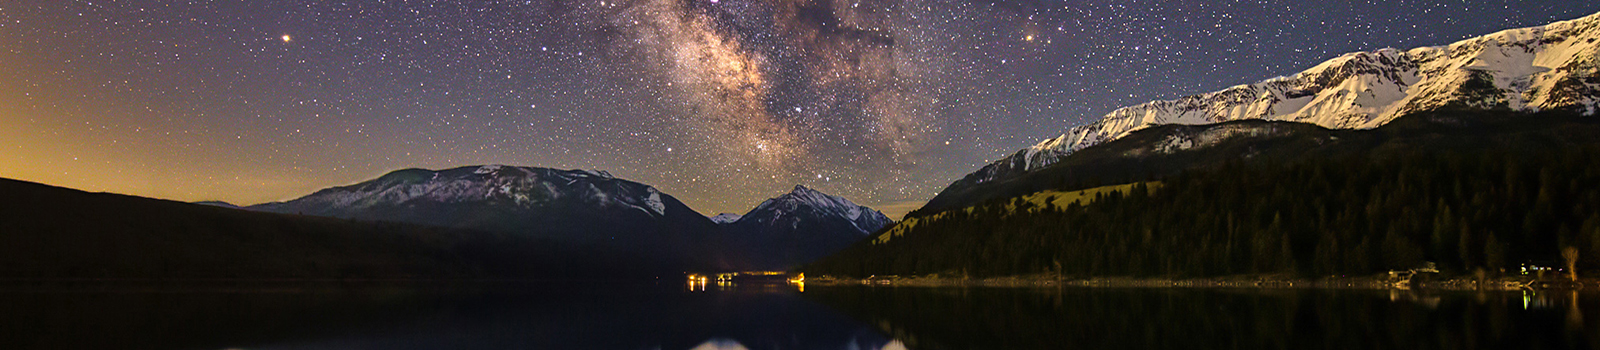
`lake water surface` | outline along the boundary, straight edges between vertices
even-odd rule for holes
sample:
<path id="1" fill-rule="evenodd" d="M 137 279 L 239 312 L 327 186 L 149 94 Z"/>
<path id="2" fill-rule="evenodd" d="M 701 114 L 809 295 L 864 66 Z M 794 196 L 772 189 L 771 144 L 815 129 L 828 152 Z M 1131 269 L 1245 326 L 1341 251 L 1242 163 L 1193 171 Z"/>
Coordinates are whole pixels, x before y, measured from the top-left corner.
<path id="1" fill-rule="evenodd" d="M 539 284 L 447 286 L 305 286 L 172 288 L 88 287 L 9 287 L 0 291 L 0 349 L 829 349 L 1600 349 L 1600 294 L 1566 292 L 1466 292 L 1140 289 L 1051 289 L 811 287 L 802 293 L 787 285 L 688 286 L 680 283 L 640 284 Z"/>

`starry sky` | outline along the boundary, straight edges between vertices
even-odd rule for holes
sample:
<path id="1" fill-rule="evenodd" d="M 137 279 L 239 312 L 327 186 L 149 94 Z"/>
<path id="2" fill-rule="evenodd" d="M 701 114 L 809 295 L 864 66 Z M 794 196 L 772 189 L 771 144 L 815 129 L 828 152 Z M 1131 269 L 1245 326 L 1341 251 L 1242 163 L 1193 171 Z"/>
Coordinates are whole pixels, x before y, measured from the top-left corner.
<path id="1" fill-rule="evenodd" d="M 142 0 L 0 0 L 0 176 L 81 189 L 188 201 L 217 200 L 248 204 L 296 198 L 322 188 L 359 182 L 396 169 L 496 164 L 599 170 L 658 187 L 705 214 L 741 212 L 800 183 L 898 216 L 981 165 L 1126 105 L 1199 93 L 1297 72 L 1345 52 L 1438 45 L 1503 29 L 1538 25 L 1600 12 L 1600 1 L 1291 1 L 1093 0 L 981 1 L 957 0 L 437 0 Z"/>

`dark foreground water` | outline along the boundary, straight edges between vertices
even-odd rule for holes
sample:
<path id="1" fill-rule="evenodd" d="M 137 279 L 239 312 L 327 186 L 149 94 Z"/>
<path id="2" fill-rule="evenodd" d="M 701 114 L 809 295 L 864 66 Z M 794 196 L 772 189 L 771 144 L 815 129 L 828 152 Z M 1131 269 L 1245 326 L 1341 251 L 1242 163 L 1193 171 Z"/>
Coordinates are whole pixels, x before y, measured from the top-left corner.
<path id="1" fill-rule="evenodd" d="M 0 288 L 0 349 L 830 349 L 1594 349 L 1600 345 L 1600 294 L 1565 292 L 1428 293 L 1416 292 L 1118 289 L 997 289 L 811 288 L 802 293 L 782 284 L 697 288 L 667 282 L 660 285 L 578 285 L 544 284 L 449 286 L 313 286 L 146 288 L 116 287 Z"/>

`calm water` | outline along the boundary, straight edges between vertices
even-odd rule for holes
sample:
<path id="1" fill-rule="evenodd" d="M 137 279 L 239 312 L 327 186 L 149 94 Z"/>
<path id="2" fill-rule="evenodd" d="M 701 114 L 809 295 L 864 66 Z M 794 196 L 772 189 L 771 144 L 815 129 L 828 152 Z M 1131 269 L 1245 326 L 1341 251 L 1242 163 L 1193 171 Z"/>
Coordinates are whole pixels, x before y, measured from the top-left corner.
<path id="1" fill-rule="evenodd" d="M 1600 345 L 1600 295 L 1589 293 L 1420 293 L 1412 292 L 1207 290 L 810 288 L 802 294 L 782 285 L 709 286 L 703 290 L 665 282 L 661 285 L 520 285 L 432 287 L 351 287 L 325 286 L 226 288 L 7 288 L 0 291 L 0 348 L 11 349 L 827 349 L 1520 349 L 1591 349 Z"/>

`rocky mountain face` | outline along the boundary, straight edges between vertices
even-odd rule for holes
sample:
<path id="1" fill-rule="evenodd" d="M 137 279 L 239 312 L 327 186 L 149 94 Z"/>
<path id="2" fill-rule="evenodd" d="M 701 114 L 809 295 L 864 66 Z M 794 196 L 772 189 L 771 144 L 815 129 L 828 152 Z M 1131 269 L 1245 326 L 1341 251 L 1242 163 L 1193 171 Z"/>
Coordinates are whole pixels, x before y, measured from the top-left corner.
<path id="1" fill-rule="evenodd" d="M 724 213 L 717 215 L 709 218 L 715 223 L 720 224 L 726 224 L 734 222 L 741 218 L 741 214 L 729 213 Z"/>
<path id="2" fill-rule="evenodd" d="M 1071 153 L 1127 136 L 1135 131 L 1157 125 L 1174 124 L 1198 125 L 1253 119 L 1309 123 L 1331 129 L 1369 129 L 1384 125 L 1404 115 L 1445 110 L 1471 110 L 1525 113 L 1556 111 L 1593 115 L 1600 107 L 1600 13 L 1588 17 L 1536 27 L 1507 30 L 1446 45 L 1405 50 L 1391 49 L 1346 54 L 1296 74 L 1172 100 L 1156 101 L 1116 110 L 1097 121 L 1073 129 L 990 164 L 951 185 L 955 189 L 1010 178 L 1057 163 Z"/>
<path id="3" fill-rule="evenodd" d="M 737 247 L 736 251 L 744 253 L 738 257 L 752 267 L 762 269 L 782 269 L 811 261 L 844 248 L 893 223 L 894 222 L 878 211 L 854 203 L 844 198 L 830 195 L 802 186 L 796 186 L 791 192 L 766 200 L 742 216 L 719 215 L 724 219 L 737 218 L 721 224 L 730 246 Z"/>
<path id="4" fill-rule="evenodd" d="M 484 165 L 441 170 L 407 169 L 392 172 L 376 179 L 352 185 L 325 189 L 291 201 L 250 206 L 251 210 L 366 220 L 391 221 L 520 234 L 578 245 L 633 252 L 667 261 L 676 261 L 704 255 L 700 250 L 716 229 L 715 224 L 673 197 L 647 185 L 620 179 L 600 171 L 554 169 L 497 165 Z"/>
<path id="5" fill-rule="evenodd" d="M 1022 196 L 1045 190 L 1078 189 L 1155 180 L 1190 169 L 1207 167 L 1244 160 L 1281 160 L 1342 152 L 1348 149 L 1358 149 L 1371 143 L 1370 138 L 1351 135 L 1352 130 L 1335 130 L 1304 123 L 1258 120 L 1239 120 L 1215 124 L 1194 125 L 1170 124 L 1137 130 L 1122 138 L 1075 152 L 1050 166 L 983 183 L 953 185 L 942 191 L 922 207 L 906 217 L 914 217 L 977 205 L 985 201 Z"/>

